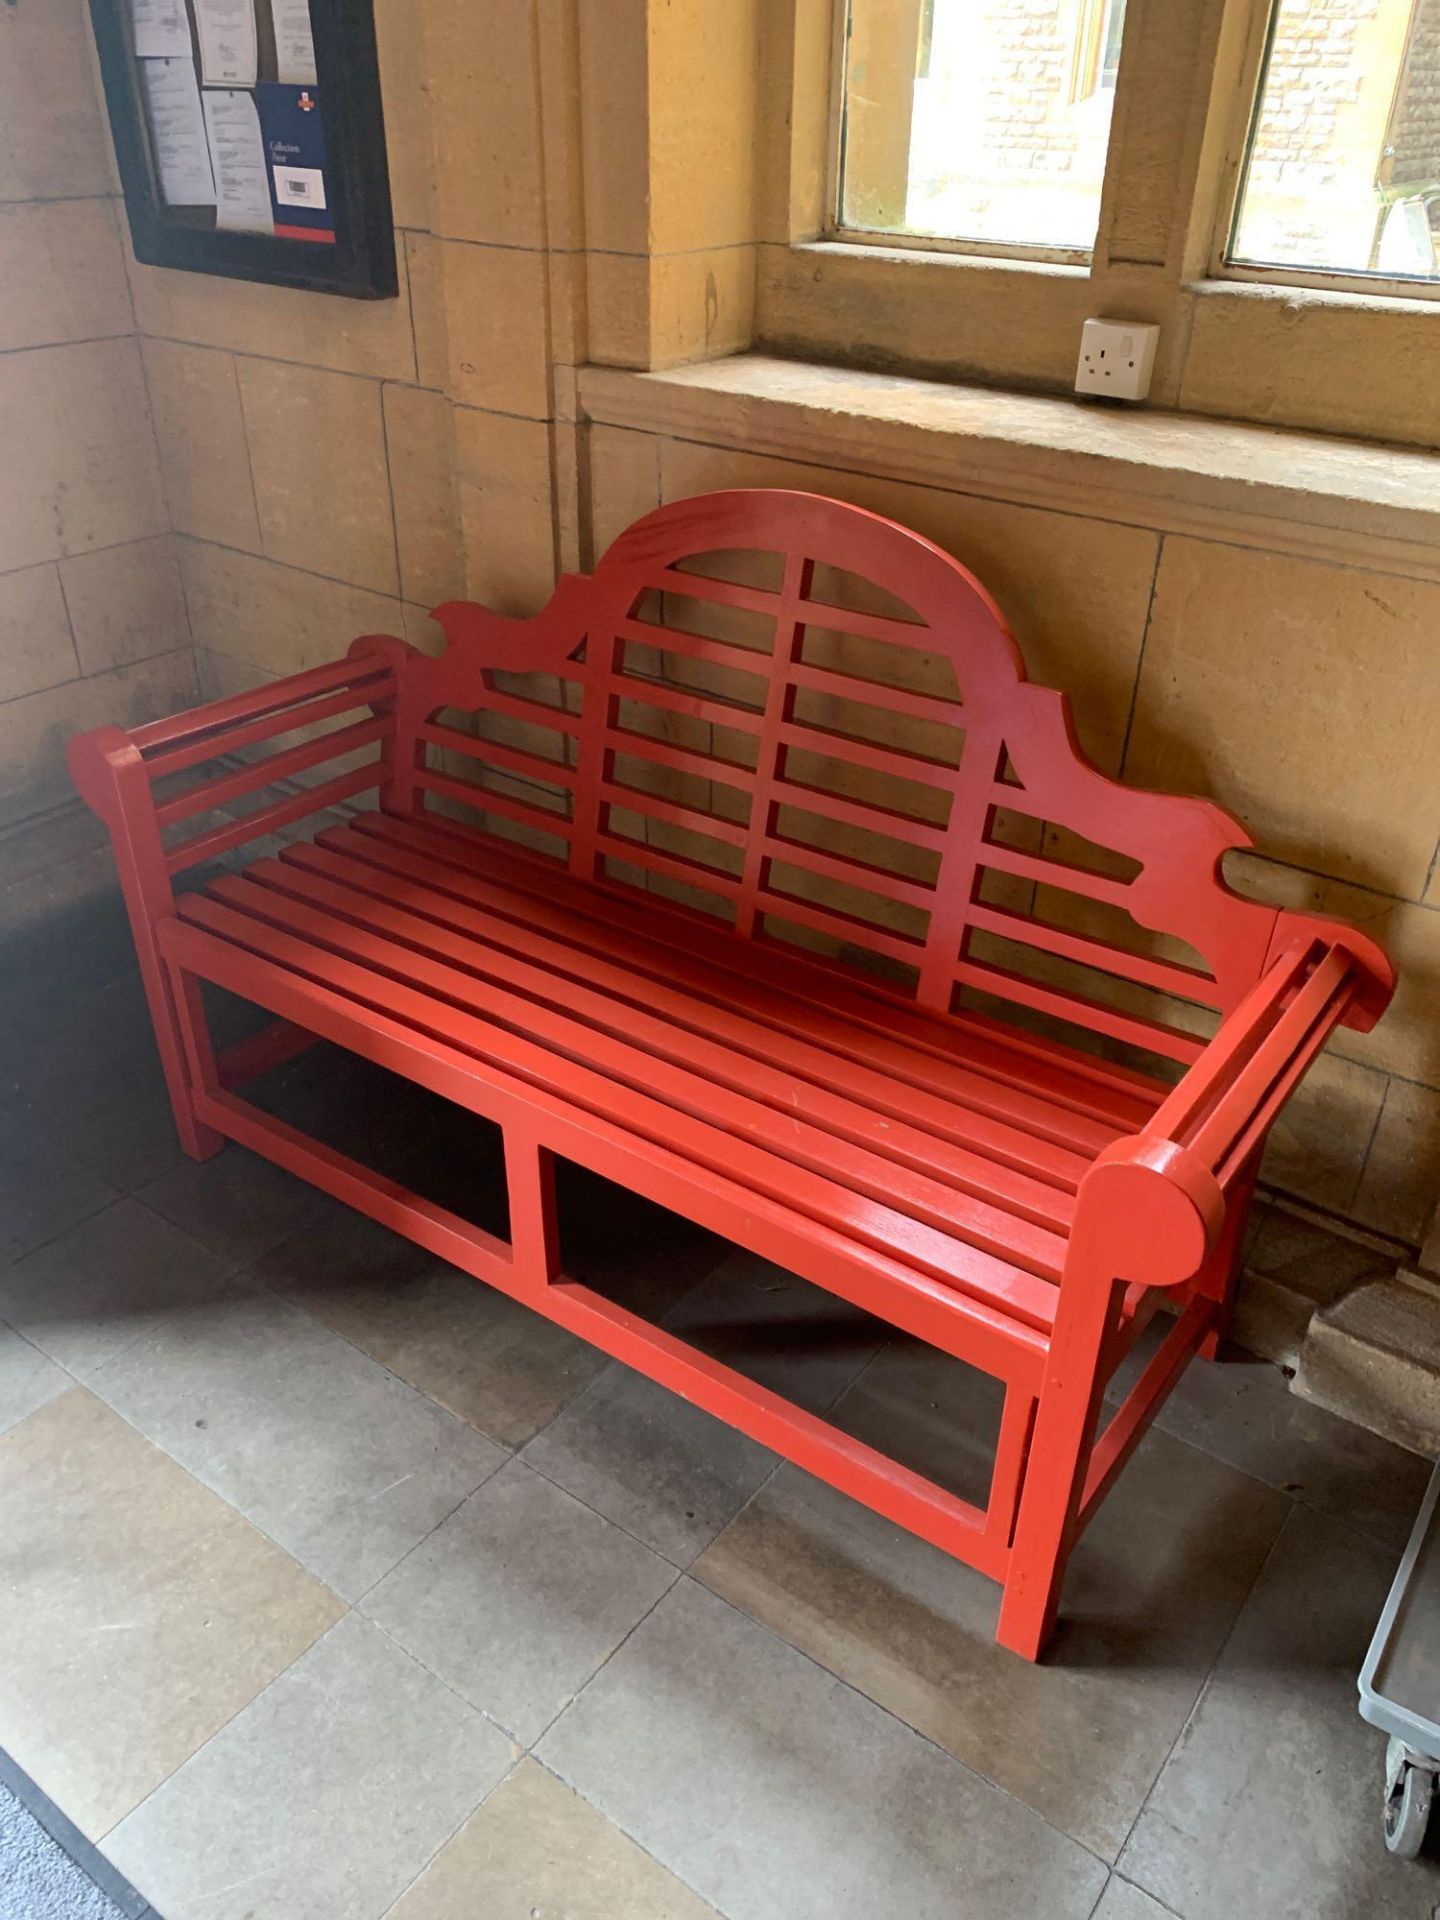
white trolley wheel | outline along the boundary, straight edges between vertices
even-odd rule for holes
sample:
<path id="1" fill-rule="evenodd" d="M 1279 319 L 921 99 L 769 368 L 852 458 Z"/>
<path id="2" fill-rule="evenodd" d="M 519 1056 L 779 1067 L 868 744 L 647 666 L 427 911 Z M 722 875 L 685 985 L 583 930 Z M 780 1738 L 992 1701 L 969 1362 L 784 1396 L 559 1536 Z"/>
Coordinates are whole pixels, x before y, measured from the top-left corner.
<path id="1" fill-rule="evenodd" d="M 1414 1859 L 1420 1854 L 1429 1826 L 1436 1774 L 1425 1766 L 1415 1764 L 1407 1757 L 1403 1743 L 1392 1739 L 1387 1754 L 1384 1824 L 1385 1844 L 1390 1853 L 1399 1858 Z"/>

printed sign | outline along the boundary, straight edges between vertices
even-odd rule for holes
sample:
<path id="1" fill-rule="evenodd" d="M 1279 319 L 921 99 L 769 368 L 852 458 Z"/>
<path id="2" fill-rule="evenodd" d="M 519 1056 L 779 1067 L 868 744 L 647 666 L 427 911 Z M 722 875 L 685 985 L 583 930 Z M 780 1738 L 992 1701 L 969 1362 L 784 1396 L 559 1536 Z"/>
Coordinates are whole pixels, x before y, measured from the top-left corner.
<path id="1" fill-rule="evenodd" d="M 324 244 L 335 243 L 334 217 L 326 187 L 324 137 L 317 87 L 276 84 L 258 86 L 256 96 L 269 169 L 275 233 L 281 237 Z"/>
<path id="2" fill-rule="evenodd" d="M 130 0 L 135 53 L 138 58 L 190 58 L 192 50 L 190 32 L 184 0 Z"/>
<path id="3" fill-rule="evenodd" d="M 260 123 L 253 98 L 247 90 L 206 90 L 203 96 L 205 120 L 216 187 L 216 226 L 221 229 L 272 234 L 274 227 Z"/>
<path id="4" fill-rule="evenodd" d="M 317 79 L 309 0 L 270 0 L 276 54 L 277 78 L 280 83 L 315 86 Z"/>
<path id="5" fill-rule="evenodd" d="M 184 58 L 146 58 L 139 63 L 156 171 L 162 200 L 170 206 L 214 206 L 216 198 L 204 118 L 192 59 L 188 47 Z"/>
<path id="6" fill-rule="evenodd" d="M 40 11 L 78 5 L 90 15 L 135 259 L 146 265 L 357 298 L 394 298 L 400 291 L 373 17 L 381 6 L 408 16 L 423 0 L 7 0 Z"/>
<path id="7" fill-rule="evenodd" d="M 200 47 L 202 84 L 206 87 L 253 87 L 257 79 L 257 32 L 253 0 L 193 0 Z"/>

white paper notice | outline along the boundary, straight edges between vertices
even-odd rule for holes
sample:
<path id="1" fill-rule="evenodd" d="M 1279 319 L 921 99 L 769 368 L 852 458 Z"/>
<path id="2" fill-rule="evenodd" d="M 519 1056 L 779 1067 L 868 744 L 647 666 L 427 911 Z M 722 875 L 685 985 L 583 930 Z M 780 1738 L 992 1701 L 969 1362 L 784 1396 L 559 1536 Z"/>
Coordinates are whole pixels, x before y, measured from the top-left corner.
<path id="1" fill-rule="evenodd" d="M 191 57 L 191 39 L 184 0 L 131 0 L 135 55 L 140 58 Z"/>
<path id="2" fill-rule="evenodd" d="M 183 59 L 147 58 L 139 62 L 162 200 L 169 205 L 214 205 L 216 201 L 205 122 L 193 62 L 188 49 Z"/>
<path id="3" fill-rule="evenodd" d="M 269 187 L 269 174 L 255 102 L 247 91 L 206 90 L 203 96 L 204 115 L 215 182 L 217 214 L 216 223 L 218 229 L 272 233 L 274 224 Z"/>
<path id="4" fill-rule="evenodd" d="M 200 44 L 202 83 L 208 87 L 248 87 L 257 82 L 257 34 L 253 0 L 195 0 L 195 14 Z"/>
<path id="5" fill-rule="evenodd" d="M 315 85 L 317 80 L 309 0 L 270 0 L 277 60 L 277 78 L 280 83 L 295 85 Z"/>

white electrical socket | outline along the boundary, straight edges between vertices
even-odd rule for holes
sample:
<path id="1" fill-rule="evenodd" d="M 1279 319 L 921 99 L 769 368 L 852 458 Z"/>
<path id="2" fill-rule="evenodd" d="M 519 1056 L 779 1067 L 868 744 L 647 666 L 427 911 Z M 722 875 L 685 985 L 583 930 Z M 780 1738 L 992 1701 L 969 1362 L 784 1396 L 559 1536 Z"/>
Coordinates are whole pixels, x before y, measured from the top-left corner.
<path id="1" fill-rule="evenodd" d="M 1159 329 L 1157 325 L 1094 318 L 1084 321 L 1075 385 L 1076 393 L 1104 395 L 1130 401 L 1141 401 L 1147 396 L 1157 348 Z"/>

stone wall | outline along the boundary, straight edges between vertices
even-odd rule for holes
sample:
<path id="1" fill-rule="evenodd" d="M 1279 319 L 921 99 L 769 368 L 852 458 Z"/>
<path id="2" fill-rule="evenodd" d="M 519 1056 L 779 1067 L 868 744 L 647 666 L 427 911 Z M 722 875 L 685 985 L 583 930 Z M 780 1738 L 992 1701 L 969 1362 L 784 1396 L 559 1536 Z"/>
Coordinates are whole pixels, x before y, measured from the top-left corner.
<path id="1" fill-rule="evenodd" d="M 194 660 L 123 260 L 114 179 L 93 83 L 81 0 L 14 0 L 0 9 L 0 571 L 0 922 L 34 915 L 75 887 L 93 884 L 102 862 L 93 831 L 69 811 L 64 742 L 75 727 L 155 717 L 194 697 Z M 38 817 L 52 817 L 50 833 L 29 832 Z"/>
<path id="2" fill-rule="evenodd" d="M 178 565 L 202 686 L 218 693 L 336 656 L 356 632 L 383 630 L 438 645 L 427 607 L 460 594 L 517 614 L 541 606 L 559 571 L 584 566 L 625 523 L 658 501 L 732 484 L 808 484 L 893 514 L 938 539 L 990 583 L 1017 629 L 1034 677 L 1072 690 L 1086 743 L 1104 767 L 1137 781 L 1207 793 L 1240 815 L 1265 851 L 1247 877 L 1271 897 L 1359 918 L 1397 953 L 1407 981 L 1394 1014 L 1373 1037 L 1341 1036 L 1276 1134 L 1267 1176 L 1287 1190 L 1404 1239 L 1418 1239 L 1440 1175 L 1440 879 L 1435 870 L 1440 774 L 1432 720 L 1440 694 L 1440 580 L 1390 539 L 1351 537 L 1344 557 L 1175 528 L 1162 475 L 1125 516 L 1064 462 L 1046 480 L 1043 506 L 1008 498 L 1004 459 L 970 470 L 958 437 L 941 485 L 887 479 L 880 434 L 852 433 L 842 456 L 753 447 L 698 389 L 682 432 L 592 424 L 579 398 L 576 372 L 588 363 L 635 370 L 732 354 L 752 344 L 756 179 L 778 129 L 755 121 L 756 0 L 375 0 L 402 290 L 399 300 L 364 303 L 142 267 L 120 255 L 104 158 L 74 186 L 96 227 L 86 297 L 113 286 L 113 317 L 66 322 L 78 343 L 0 360 L 71 354 L 64 390 L 92 421 L 122 410 L 127 486 L 102 490 L 67 539 Z M 143 683 L 155 704 L 183 705 L 191 672 L 188 635 L 135 666 L 105 666 L 95 684 Z M 15 739 L 58 767 L 49 690 L 17 695 Z M 65 577 L 67 554 L 36 522 L 35 588 Z M 22 0 L 0 13 L 1 35 L 59 1 Z M 31 380 L 20 388 L 63 420 L 60 396 Z M 108 377 L 82 390 L 77 373 L 98 353 Z M 82 707 L 65 695 L 66 723 L 123 712 Z M 158 483 L 143 405 L 147 386 L 158 447 Z M 922 433 L 927 390 L 914 383 L 915 433 Z M 79 0 L 62 1 L 80 50 Z M 1098 417 L 1073 407 L 1077 437 Z"/>

